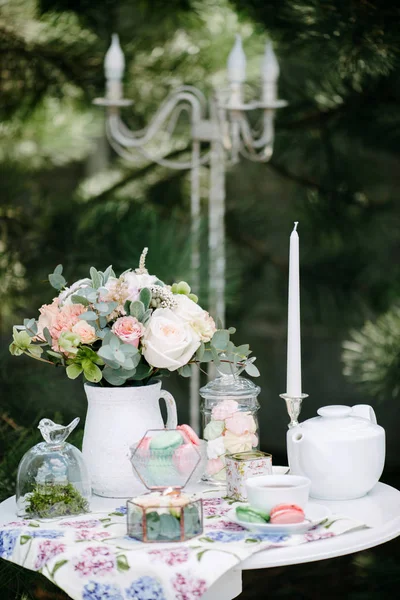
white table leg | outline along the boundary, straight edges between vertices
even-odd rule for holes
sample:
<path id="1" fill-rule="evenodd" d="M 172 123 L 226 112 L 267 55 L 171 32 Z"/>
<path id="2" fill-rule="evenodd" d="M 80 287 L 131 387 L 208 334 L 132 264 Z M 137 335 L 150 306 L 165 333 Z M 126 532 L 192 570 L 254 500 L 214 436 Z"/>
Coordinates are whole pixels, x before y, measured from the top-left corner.
<path id="1" fill-rule="evenodd" d="M 242 572 L 240 568 L 236 568 L 229 571 L 219 578 L 215 584 L 202 596 L 202 600 L 231 600 L 241 594 L 242 590 Z"/>

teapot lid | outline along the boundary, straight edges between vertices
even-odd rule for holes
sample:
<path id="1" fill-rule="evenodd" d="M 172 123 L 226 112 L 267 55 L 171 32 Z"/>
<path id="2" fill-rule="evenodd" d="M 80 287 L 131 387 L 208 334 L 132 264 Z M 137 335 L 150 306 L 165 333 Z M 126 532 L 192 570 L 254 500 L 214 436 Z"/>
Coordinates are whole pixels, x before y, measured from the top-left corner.
<path id="1" fill-rule="evenodd" d="M 330 418 L 337 418 L 350 416 L 353 412 L 351 407 L 346 406 L 342 405 L 332 405 L 328 406 L 322 407 L 317 410 L 318 415 L 323 417 Z"/>

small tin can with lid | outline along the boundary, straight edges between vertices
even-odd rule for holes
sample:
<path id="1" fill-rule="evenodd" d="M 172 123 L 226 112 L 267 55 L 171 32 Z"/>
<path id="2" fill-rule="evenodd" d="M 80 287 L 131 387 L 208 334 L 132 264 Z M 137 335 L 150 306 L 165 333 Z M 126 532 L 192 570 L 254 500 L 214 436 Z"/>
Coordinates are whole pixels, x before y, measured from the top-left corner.
<path id="1" fill-rule="evenodd" d="M 249 478 L 265 475 L 272 474 L 272 455 L 258 450 L 243 452 L 226 455 L 226 470 L 227 492 L 227 497 L 233 500 L 240 501 L 247 501 L 247 494 L 245 485 L 245 481 Z"/>

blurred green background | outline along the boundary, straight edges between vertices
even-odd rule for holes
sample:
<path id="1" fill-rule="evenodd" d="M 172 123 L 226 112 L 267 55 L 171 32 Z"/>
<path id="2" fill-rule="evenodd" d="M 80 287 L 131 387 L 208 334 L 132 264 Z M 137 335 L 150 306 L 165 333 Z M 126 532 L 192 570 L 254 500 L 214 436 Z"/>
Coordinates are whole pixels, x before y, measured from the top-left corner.
<path id="1" fill-rule="evenodd" d="M 386 480 L 395 483 L 400 479 L 400 460 L 398 451 L 400 339 L 400 205 L 398 201 L 400 130 L 399 8 L 396 1 L 382 0 L 168 0 L 2 0 L 0 12 L 0 501 L 13 493 L 16 467 L 24 451 L 37 440 L 36 424 L 43 415 L 67 421 L 78 415 L 84 419 L 86 407 L 81 382 L 69 382 L 62 372 L 7 353 L 12 325 L 37 315 L 38 308 L 53 297 L 46 276 L 61 262 L 69 282 L 85 276 L 91 264 L 101 269 L 112 263 L 116 272 L 136 266 L 142 248 L 149 245 L 148 269 L 167 281 L 190 279 L 190 214 L 188 173 L 171 171 L 141 160 L 134 166 L 115 156 L 105 140 L 103 110 L 92 106 L 93 99 L 104 94 L 103 59 L 113 32 L 119 32 L 126 59 L 125 96 L 134 100 L 134 106 L 123 113 L 127 123 L 136 130 L 146 124 L 169 91 L 182 84 L 196 85 L 206 93 L 225 82 L 227 58 L 237 32 L 241 34 L 248 62 L 247 83 L 250 97 L 260 96 L 260 65 L 265 41 L 272 38 L 281 68 L 279 92 L 290 104 L 277 113 L 274 154 L 271 162 L 260 165 L 243 160 L 226 173 L 226 204 L 228 324 L 237 326 L 236 343 L 251 343 L 261 373 L 260 418 L 262 448 L 274 454 L 276 463 L 286 462 L 285 439 L 288 416 L 279 394 L 285 389 L 288 243 L 294 219 L 300 221 L 303 366 L 303 389 L 311 395 L 304 404 L 302 419 L 312 417 L 321 404 L 371 402 L 387 432 Z M 394 542 L 383 549 L 385 569 L 374 552 L 323 563 L 326 577 L 333 581 L 335 569 L 348 573 L 335 597 L 347 590 L 349 599 L 392 598 L 385 581 L 399 582 L 394 566 L 399 550 Z M 319 598 L 310 570 L 275 570 L 267 575 L 273 597 Z M 1 598 L 18 598 L 23 594 L 37 598 L 63 598 L 47 586 L 48 591 L 2 561 L 0 577 Z M 172 376 L 165 384 L 177 397 L 181 422 L 188 421 L 188 382 Z M 202 171 L 202 204 L 207 215 L 207 168 Z M 206 269 L 202 270 L 201 302 L 207 304 Z M 257 584 L 247 587 L 243 597 L 256 597 Z M 203 260 L 207 265 L 207 244 L 203 234 Z"/>

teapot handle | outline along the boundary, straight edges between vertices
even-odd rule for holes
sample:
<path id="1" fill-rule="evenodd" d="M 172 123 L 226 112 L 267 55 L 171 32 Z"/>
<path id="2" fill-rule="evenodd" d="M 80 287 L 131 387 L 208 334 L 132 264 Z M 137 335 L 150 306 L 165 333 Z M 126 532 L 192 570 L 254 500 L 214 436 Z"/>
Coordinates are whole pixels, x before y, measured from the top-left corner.
<path id="1" fill-rule="evenodd" d="M 364 404 L 360 404 L 352 407 L 352 411 L 353 415 L 367 419 L 373 423 L 373 424 L 377 424 L 377 421 L 375 413 L 372 407 L 368 405 Z"/>
<path id="2" fill-rule="evenodd" d="M 165 426 L 168 429 L 176 429 L 177 425 L 177 413 L 176 404 L 174 398 L 171 393 L 165 390 L 161 389 L 160 392 L 160 398 L 163 398 L 165 401 L 167 412 L 167 422 Z"/>

